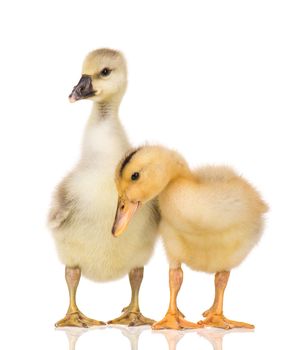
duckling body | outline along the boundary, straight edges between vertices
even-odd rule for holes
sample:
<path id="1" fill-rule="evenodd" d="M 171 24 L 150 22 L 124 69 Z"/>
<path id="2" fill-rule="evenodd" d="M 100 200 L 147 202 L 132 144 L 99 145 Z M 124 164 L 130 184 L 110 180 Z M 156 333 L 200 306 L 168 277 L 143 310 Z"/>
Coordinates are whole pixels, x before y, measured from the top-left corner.
<path id="1" fill-rule="evenodd" d="M 193 173 L 191 178 L 173 180 L 159 196 L 159 204 L 162 216 L 159 231 L 162 235 L 171 264 L 182 262 L 197 271 L 213 272 L 229 270 L 239 265 L 258 241 L 261 235 L 262 217 L 265 207 L 255 190 L 242 178 L 237 175 L 232 169 L 224 167 L 206 167 Z"/>
<path id="2" fill-rule="evenodd" d="M 182 156 L 176 152 L 159 146 L 146 146 L 132 152 L 130 162 L 126 164 L 122 161 L 116 171 L 116 181 L 119 197 L 122 202 L 122 207 L 139 208 L 142 203 L 146 203 L 151 199 L 158 196 L 161 219 L 159 229 L 163 239 L 169 261 L 170 306 L 167 313 L 163 320 L 153 325 L 154 329 L 169 328 L 173 329 L 192 328 L 211 326 L 228 329 L 237 327 L 246 328 L 253 328 L 251 324 L 229 320 L 223 315 L 223 296 L 231 270 L 242 262 L 261 237 L 263 226 L 263 214 L 267 211 L 267 207 L 256 190 L 244 179 L 228 167 L 205 167 L 192 171 Z M 177 306 L 176 299 L 183 280 L 182 263 L 186 264 L 194 270 L 215 273 L 215 299 L 212 307 L 202 315 L 207 318 L 197 324 L 185 320 Z M 125 226 L 122 219 L 120 225 L 116 219 L 123 216 L 119 207 L 113 228 L 114 235 L 119 236 L 125 231 Z"/>
<path id="3" fill-rule="evenodd" d="M 84 135 L 80 160 L 76 166 L 64 179 L 56 189 L 49 216 L 49 225 L 53 235 L 60 260 L 66 265 L 65 276 L 70 296 L 70 304 L 65 318 L 55 324 L 59 327 L 68 326 L 87 327 L 101 325 L 105 323 L 88 318 L 79 311 L 76 302 L 76 292 L 81 275 L 98 282 L 114 280 L 128 274 L 132 290 L 132 297 L 130 305 L 124 309 L 123 315 L 110 322 L 131 325 L 152 324 L 153 320 L 145 318 L 140 312 L 138 301 L 139 290 L 143 276 L 143 267 L 148 261 L 154 248 L 158 219 L 157 213 L 153 201 L 144 207 L 136 216 L 123 239 L 116 240 L 111 234 L 111 230 L 117 205 L 117 193 L 114 181 L 114 172 L 117 164 L 130 146 L 125 133 L 118 118 L 118 109 L 126 87 L 126 65 L 124 57 L 118 51 L 107 49 L 102 49 L 91 52 L 84 61 L 81 80 L 74 88 L 69 98 L 72 103 L 83 98 L 93 100 L 93 108 L 86 127 Z"/>

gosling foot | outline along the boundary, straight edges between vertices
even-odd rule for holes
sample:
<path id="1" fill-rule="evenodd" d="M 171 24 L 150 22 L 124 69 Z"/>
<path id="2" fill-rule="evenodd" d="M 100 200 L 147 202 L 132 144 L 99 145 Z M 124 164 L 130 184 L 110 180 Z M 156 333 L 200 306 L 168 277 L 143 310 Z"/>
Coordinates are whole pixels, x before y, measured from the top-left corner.
<path id="1" fill-rule="evenodd" d="M 235 321 L 227 319 L 224 315 L 216 314 L 212 313 L 210 309 L 203 314 L 203 316 L 206 316 L 206 319 L 198 322 L 199 326 L 221 328 L 226 330 L 235 328 L 239 328 L 254 329 L 254 325 L 249 324 L 247 323 Z"/>
<path id="2" fill-rule="evenodd" d="M 142 315 L 140 311 L 132 311 L 127 307 L 123 309 L 123 314 L 119 317 L 110 321 L 108 321 L 108 324 L 116 324 L 129 326 L 135 326 L 152 325 L 155 321 Z"/>
<path id="3" fill-rule="evenodd" d="M 87 328 L 97 326 L 101 326 L 106 325 L 104 322 L 95 320 L 87 317 L 79 311 L 71 313 L 69 313 L 61 320 L 56 323 L 54 327 L 74 327 Z"/>
<path id="4" fill-rule="evenodd" d="M 185 329 L 191 329 L 202 328 L 202 326 L 201 325 L 190 322 L 184 319 L 181 312 L 178 311 L 178 312 L 174 314 L 168 312 L 164 318 L 160 321 L 153 324 L 152 327 L 153 330 L 170 329 L 178 330 Z"/>

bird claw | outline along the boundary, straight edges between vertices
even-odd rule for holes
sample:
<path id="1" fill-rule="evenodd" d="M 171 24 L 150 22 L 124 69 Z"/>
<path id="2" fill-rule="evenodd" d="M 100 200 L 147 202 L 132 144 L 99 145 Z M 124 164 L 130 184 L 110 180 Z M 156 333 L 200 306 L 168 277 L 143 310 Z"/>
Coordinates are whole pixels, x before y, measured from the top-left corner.
<path id="1" fill-rule="evenodd" d="M 212 307 L 207 310 L 203 312 L 202 316 L 205 317 L 206 317 L 213 312 L 213 307 Z"/>
<path id="2" fill-rule="evenodd" d="M 116 324 L 125 325 L 130 327 L 133 326 L 152 325 L 155 321 L 144 316 L 138 311 L 139 312 L 130 311 L 129 307 L 127 307 L 123 309 L 124 311 L 123 315 L 117 318 L 107 322 L 109 323 L 107 324 Z"/>
<path id="3" fill-rule="evenodd" d="M 55 327 L 75 327 L 86 328 L 106 325 L 104 322 L 95 320 L 87 317 L 79 311 L 73 313 L 69 313 L 62 319 L 55 324 Z"/>

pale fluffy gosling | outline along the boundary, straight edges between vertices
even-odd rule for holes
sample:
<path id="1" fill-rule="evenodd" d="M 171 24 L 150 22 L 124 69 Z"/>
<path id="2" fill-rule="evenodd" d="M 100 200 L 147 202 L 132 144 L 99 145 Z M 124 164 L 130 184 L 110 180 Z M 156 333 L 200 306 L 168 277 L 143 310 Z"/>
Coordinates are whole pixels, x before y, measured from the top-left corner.
<path id="1" fill-rule="evenodd" d="M 75 297 L 81 274 L 92 280 L 101 282 L 117 279 L 129 273 L 132 292 L 131 302 L 120 317 L 109 322 L 130 325 L 153 324 L 151 319 L 146 318 L 140 313 L 138 299 L 139 290 L 143 276 L 143 267 L 148 261 L 152 253 L 156 236 L 158 217 L 152 202 L 148 204 L 134 219 L 125 236 L 119 240 L 112 237 L 110 233 L 117 205 L 117 193 L 114 181 L 114 173 L 116 166 L 130 146 L 125 133 L 118 118 L 118 108 L 126 88 L 127 80 L 126 63 L 121 53 L 108 49 L 101 49 L 92 52 L 87 56 L 83 64 L 81 79 L 74 88 L 69 98 L 71 102 L 83 99 L 89 99 L 94 101 L 93 108 L 86 127 L 82 147 L 81 158 L 77 165 L 57 187 L 49 217 L 49 225 L 53 234 L 60 259 L 66 266 L 66 280 L 68 285 L 70 297 L 70 304 L 65 318 L 55 324 L 59 327 L 68 326 L 85 327 L 102 325 L 103 322 L 92 320 L 82 314 L 77 307 Z"/>
<path id="2" fill-rule="evenodd" d="M 238 327 L 253 328 L 253 326 L 245 323 L 228 320 L 223 314 L 223 297 L 231 269 L 239 265 L 248 254 L 260 238 L 263 226 L 263 214 L 267 211 L 267 207 L 253 187 L 245 180 L 228 167 L 205 167 L 196 171 L 191 171 L 186 162 L 178 153 L 159 146 L 147 146 L 133 151 L 118 166 L 116 172 L 116 181 L 120 204 L 113 228 L 113 234 L 117 236 L 123 233 L 133 213 L 154 197 L 158 196 L 161 219 L 159 231 L 162 235 L 170 265 L 169 281 L 170 285 L 170 303 L 168 311 L 163 320 L 153 325 L 154 329 L 169 328 L 173 329 L 192 328 L 207 326 L 212 326 L 226 329 Z M 194 270 L 216 273 L 215 280 L 216 293 L 214 304 L 204 315 L 206 319 L 196 324 L 186 321 L 178 309 L 176 300 L 183 278 L 181 263 L 185 263 Z"/>

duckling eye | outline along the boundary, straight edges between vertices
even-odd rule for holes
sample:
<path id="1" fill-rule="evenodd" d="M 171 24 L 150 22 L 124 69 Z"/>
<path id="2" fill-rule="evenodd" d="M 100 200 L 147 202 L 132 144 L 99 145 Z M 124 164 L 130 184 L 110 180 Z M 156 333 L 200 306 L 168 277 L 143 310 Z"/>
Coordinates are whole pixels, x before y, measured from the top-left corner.
<path id="1" fill-rule="evenodd" d="M 111 69 L 107 68 L 105 68 L 100 72 L 101 76 L 105 77 L 110 75 L 111 71 Z"/>
<path id="2" fill-rule="evenodd" d="M 140 176 L 141 175 L 137 172 L 134 172 L 131 176 L 131 180 L 134 181 L 138 180 Z"/>

